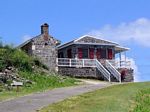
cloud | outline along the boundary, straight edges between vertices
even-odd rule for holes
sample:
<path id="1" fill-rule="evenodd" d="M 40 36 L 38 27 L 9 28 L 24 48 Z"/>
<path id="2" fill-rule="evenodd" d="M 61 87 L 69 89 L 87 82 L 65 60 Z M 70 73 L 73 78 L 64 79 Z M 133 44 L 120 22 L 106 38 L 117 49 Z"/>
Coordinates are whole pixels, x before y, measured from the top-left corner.
<path id="1" fill-rule="evenodd" d="M 28 35 L 24 35 L 22 38 L 22 42 L 24 42 L 32 38 L 32 37 Z"/>
<path id="2" fill-rule="evenodd" d="M 106 25 L 98 30 L 93 30 L 88 33 L 88 34 L 99 37 L 104 38 L 115 41 L 120 42 L 124 42 L 132 40 L 137 43 L 143 46 L 150 47 L 150 43 L 149 45 L 150 39 L 150 19 L 144 18 L 140 18 L 136 20 L 135 21 L 129 22 L 120 23 L 119 25 L 115 26 L 110 25 Z"/>

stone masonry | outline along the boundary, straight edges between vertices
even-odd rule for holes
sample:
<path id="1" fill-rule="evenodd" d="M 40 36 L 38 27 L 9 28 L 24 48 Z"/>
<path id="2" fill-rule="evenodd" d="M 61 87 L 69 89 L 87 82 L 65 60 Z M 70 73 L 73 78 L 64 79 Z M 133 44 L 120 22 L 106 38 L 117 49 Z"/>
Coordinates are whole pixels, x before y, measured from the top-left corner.
<path id="1" fill-rule="evenodd" d="M 61 41 L 57 40 L 50 35 L 49 34 L 49 25 L 46 23 L 41 26 L 41 33 L 40 35 L 33 38 L 24 43 L 20 46 L 20 48 L 30 55 L 34 56 L 40 59 L 42 63 L 43 63 L 49 67 L 50 71 L 55 71 L 57 66 L 56 65 L 56 59 L 58 56 L 57 57 L 57 53 L 58 55 L 56 46 L 60 44 L 60 42 Z"/>

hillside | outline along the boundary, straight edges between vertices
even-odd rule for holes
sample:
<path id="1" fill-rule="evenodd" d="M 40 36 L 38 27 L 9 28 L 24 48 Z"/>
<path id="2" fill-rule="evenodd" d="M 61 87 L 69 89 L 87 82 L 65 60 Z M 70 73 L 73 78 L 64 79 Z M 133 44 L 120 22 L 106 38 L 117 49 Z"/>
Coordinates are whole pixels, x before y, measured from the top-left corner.
<path id="1" fill-rule="evenodd" d="M 55 73 L 50 73 L 47 67 L 38 60 L 37 58 L 29 56 L 24 52 L 22 51 L 9 46 L 0 46 L 0 101 L 6 99 L 22 95 L 27 94 L 38 91 L 42 91 L 48 89 L 59 87 L 61 87 L 75 85 L 76 80 L 72 78 L 61 76 Z M 16 86 L 12 86 L 12 84 L 15 82 L 19 82 L 23 83 L 23 86 L 20 87 L 18 91 L 16 88 Z"/>
<path id="2" fill-rule="evenodd" d="M 102 89 L 92 92 L 88 93 L 78 96 L 70 98 L 58 103 L 53 104 L 47 107 L 43 108 L 40 112 L 50 112 L 48 111 L 55 112 L 150 112 L 150 82 L 144 82 L 142 83 L 132 83 L 116 85 L 106 88 Z"/>

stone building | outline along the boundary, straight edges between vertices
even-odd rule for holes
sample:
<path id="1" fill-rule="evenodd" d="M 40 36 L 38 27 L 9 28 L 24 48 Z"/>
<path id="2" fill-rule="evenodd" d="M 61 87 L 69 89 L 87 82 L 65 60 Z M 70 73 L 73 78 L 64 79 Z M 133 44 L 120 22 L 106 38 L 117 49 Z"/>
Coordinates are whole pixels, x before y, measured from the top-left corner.
<path id="1" fill-rule="evenodd" d="M 57 47 L 60 43 L 61 42 L 50 35 L 49 34 L 49 26 L 46 22 L 45 24 L 41 25 L 41 34 L 30 39 L 25 42 L 19 46 L 19 48 L 26 52 L 26 53 L 30 55 L 35 56 L 40 59 L 43 63 L 47 65 L 50 70 L 51 71 L 55 71 L 56 67 L 57 67 L 56 64 L 57 52 L 57 50 L 56 45 Z"/>
<path id="2" fill-rule="evenodd" d="M 122 82 L 122 81 L 126 82 L 130 82 L 134 80 L 133 77 L 133 70 L 130 64 L 130 61 L 125 59 L 121 59 L 121 53 L 124 53 L 130 49 L 119 45 L 118 43 L 98 38 L 88 35 L 84 35 L 84 36 L 66 43 L 59 46 L 58 47 L 58 59 L 57 63 L 58 67 L 58 73 L 76 77 L 95 78 L 103 80 L 116 81 Z M 116 60 L 117 54 L 120 59 Z"/>

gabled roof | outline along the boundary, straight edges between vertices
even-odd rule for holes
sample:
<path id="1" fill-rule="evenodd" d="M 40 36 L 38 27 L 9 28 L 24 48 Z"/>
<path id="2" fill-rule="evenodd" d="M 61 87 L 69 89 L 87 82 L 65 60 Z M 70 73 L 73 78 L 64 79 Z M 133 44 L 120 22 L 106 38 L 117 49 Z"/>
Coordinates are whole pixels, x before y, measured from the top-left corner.
<path id="1" fill-rule="evenodd" d="M 18 48 L 20 48 L 26 45 L 31 42 L 34 38 L 38 38 L 40 35 L 37 36 L 32 38 L 24 42 L 17 47 Z"/>
<path id="2" fill-rule="evenodd" d="M 21 48 L 34 40 L 34 39 L 39 38 L 43 35 L 41 34 L 39 35 L 34 37 L 26 41 L 18 46 L 17 48 Z M 60 43 L 60 41 L 54 38 L 54 39 Z M 49 37 L 53 38 L 50 34 Z"/>
<path id="3" fill-rule="evenodd" d="M 74 40 L 74 42 L 77 42 L 87 37 L 95 39 L 102 41 L 106 43 L 114 44 L 118 45 L 118 43 L 104 39 L 93 36 L 89 35 L 84 35 L 79 38 Z"/>
<path id="4" fill-rule="evenodd" d="M 82 36 L 79 38 L 66 43 L 59 46 L 58 45 L 58 49 L 61 49 L 74 44 L 90 45 L 103 45 L 114 46 L 115 48 L 115 50 L 118 50 L 116 51 L 121 52 L 129 50 L 129 48 L 126 48 L 119 45 L 118 43 L 111 41 L 103 39 L 93 36 L 87 35 L 83 35 L 85 36 Z"/>

